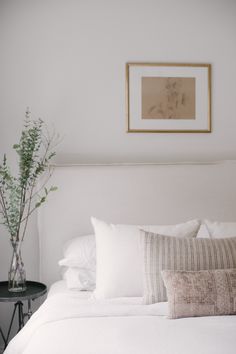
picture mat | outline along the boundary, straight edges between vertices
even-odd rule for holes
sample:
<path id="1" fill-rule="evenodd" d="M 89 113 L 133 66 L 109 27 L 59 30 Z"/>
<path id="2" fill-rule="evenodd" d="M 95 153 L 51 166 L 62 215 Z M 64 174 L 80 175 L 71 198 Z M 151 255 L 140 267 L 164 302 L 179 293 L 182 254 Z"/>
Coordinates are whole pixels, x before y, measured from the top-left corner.
<path id="1" fill-rule="evenodd" d="M 146 130 L 207 130 L 209 127 L 209 94 L 208 71 L 208 67 L 203 67 L 155 66 L 134 66 L 130 65 L 129 70 L 129 129 Z M 151 120 L 141 119 L 142 115 L 141 79 L 143 76 L 148 77 L 158 76 L 159 77 L 194 77 L 196 81 L 195 93 L 196 95 L 196 120 Z"/>

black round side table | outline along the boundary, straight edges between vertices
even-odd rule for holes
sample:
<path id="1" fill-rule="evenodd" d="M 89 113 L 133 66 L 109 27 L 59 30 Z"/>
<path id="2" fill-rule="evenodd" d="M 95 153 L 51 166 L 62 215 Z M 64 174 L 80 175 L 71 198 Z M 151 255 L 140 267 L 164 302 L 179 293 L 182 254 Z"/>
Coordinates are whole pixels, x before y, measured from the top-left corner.
<path id="1" fill-rule="evenodd" d="M 0 329 L 0 333 L 4 341 L 5 348 L 7 346 L 12 327 L 13 322 L 17 309 L 18 311 L 18 333 L 23 326 L 24 326 L 25 322 L 25 318 L 29 319 L 32 315 L 31 302 L 32 301 L 46 294 L 47 292 L 47 288 L 45 284 L 39 282 L 31 281 L 26 282 L 27 289 L 22 292 L 8 292 L 8 281 L 0 281 L 0 302 L 14 302 L 14 308 L 9 326 L 6 337 L 5 337 L 1 328 Z M 24 314 L 23 307 L 23 301 L 28 301 L 28 311 Z"/>

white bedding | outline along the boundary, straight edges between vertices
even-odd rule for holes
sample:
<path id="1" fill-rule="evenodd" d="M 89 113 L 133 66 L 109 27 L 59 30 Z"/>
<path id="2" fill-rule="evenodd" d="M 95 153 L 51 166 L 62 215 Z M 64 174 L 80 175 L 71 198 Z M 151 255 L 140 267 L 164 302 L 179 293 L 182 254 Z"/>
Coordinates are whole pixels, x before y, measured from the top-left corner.
<path id="1" fill-rule="evenodd" d="M 59 282 L 51 290 L 47 299 L 16 337 L 11 341 L 4 354 L 117 354 L 224 354 L 235 354 L 236 350 L 236 316 L 230 316 L 195 318 L 172 320 L 166 319 L 167 309 L 167 303 L 162 303 L 150 305 L 141 305 L 141 298 L 122 298 L 114 300 L 96 300 L 92 298 L 85 292 L 66 292 L 63 283 Z"/>
<path id="2" fill-rule="evenodd" d="M 48 297 L 60 294 L 66 294 L 70 296 L 75 296 L 81 299 L 81 298 L 84 299 L 91 297 L 92 292 L 90 291 L 84 291 L 74 290 L 68 289 L 67 285 L 65 280 L 61 280 L 52 284 L 48 292 L 47 298 Z"/>

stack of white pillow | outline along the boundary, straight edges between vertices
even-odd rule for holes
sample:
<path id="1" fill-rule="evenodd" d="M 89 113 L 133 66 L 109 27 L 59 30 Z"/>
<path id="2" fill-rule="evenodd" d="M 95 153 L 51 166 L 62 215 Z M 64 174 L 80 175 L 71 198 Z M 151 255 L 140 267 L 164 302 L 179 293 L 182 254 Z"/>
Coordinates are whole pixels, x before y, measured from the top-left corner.
<path id="1" fill-rule="evenodd" d="M 143 295 L 142 290 L 142 269 L 139 243 L 140 237 L 140 229 L 168 236 L 183 237 L 192 237 L 223 238 L 236 236 L 236 222 L 214 222 L 207 220 L 201 223 L 199 220 L 192 220 L 184 223 L 173 225 L 119 225 L 109 224 L 95 218 L 91 218 L 92 223 L 95 235 L 80 236 L 71 240 L 65 244 L 63 251 L 64 258 L 58 262 L 63 270 L 63 276 L 69 289 L 84 290 L 90 291 L 95 290 L 94 294 L 96 298 L 131 297 L 139 297 Z"/>
<path id="2" fill-rule="evenodd" d="M 64 258 L 58 262 L 62 268 L 63 279 L 65 279 L 68 289 L 89 290 L 94 290 L 96 283 L 96 244 L 94 235 L 87 235 L 83 236 L 77 237 L 69 241 L 64 245 L 63 254 Z"/>

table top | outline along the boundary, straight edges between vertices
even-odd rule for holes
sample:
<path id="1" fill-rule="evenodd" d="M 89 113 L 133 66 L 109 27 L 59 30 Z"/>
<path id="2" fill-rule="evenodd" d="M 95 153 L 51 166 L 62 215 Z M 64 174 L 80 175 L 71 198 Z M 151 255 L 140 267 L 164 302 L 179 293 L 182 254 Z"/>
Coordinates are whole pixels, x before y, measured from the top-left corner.
<path id="1" fill-rule="evenodd" d="M 33 300 L 37 298 L 42 296 L 47 293 L 47 286 L 44 284 L 39 282 L 33 281 L 27 281 L 26 284 L 26 290 L 21 292 L 9 292 L 8 289 L 8 281 L 1 281 L 0 284 L 0 302 L 12 302 L 28 300 Z"/>

